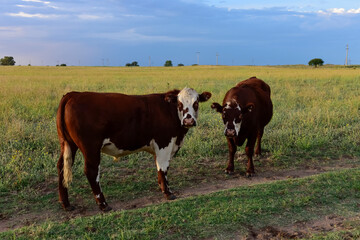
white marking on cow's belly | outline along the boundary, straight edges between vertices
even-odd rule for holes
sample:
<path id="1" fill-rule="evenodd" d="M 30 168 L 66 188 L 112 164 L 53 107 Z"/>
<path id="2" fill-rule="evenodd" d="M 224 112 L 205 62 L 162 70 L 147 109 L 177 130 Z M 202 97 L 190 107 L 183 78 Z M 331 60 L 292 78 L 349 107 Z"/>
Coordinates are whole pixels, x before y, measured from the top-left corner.
<path id="1" fill-rule="evenodd" d="M 177 137 L 173 137 L 170 142 L 169 145 L 163 148 L 159 149 L 159 148 L 158 144 L 154 141 L 153 140 L 153 144 L 156 156 L 156 161 L 157 169 L 158 171 L 162 170 L 162 171 L 166 172 L 169 166 L 169 161 L 173 156 L 179 148 L 179 146 L 175 144 Z"/>
<path id="2" fill-rule="evenodd" d="M 104 138 L 103 144 L 101 150 L 101 152 L 114 157 L 115 158 L 116 158 L 134 153 L 142 151 L 144 151 L 148 152 L 152 154 L 155 154 L 155 152 L 151 145 L 153 140 L 147 145 L 133 151 L 121 149 L 117 148 L 115 144 L 111 142 L 109 138 L 105 139 Z"/>

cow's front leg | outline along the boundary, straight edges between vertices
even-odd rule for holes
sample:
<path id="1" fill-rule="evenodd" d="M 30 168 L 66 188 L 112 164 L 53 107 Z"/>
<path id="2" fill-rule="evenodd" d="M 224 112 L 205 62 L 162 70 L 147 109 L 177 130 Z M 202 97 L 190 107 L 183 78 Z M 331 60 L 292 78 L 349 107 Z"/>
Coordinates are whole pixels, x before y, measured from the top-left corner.
<path id="1" fill-rule="evenodd" d="M 176 199 L 176 197 L 171 191 L 169 187 L 169 185 L 167 179 L 167 171 L 158 170 L 158 183 L 161 190 L 164 194 L 167 200 L 172 200 Z"/>
<path id="2" fill-rule="evenodd" d="M 245 149 L 248 160 L 247 167 L 246 176 L 249 177 L 253 176 L 255 174 L 253 160 L 254 148 L 256 140 L 256 137 L 250 137 L 247 142 L 246 147 Z"/>
<path id="3" fill-rule="evenodd" d="M 263 135 L 264 129 L 265 128 L 262 128 L 258 130 L 257 137 L 257 143 L 255 153 L 257 155 L 261 155 L 261 140 Z"/>
<path id="4" fill-rule="evenodd" d="M 226 170 L 225 168 L 225 173 L 229 174 L 233 174 L 234 172 L 234 158 L 237 148 L 236 144 L 235 143 L 234 138 L 227 138 L 229 153 L 228 160 L 228 164 Z"/>
<path id="5" fill-rule="evenodd" d="M 160 148 L 155 142 L 154 147 L 155 153 L 154 155 L 158 173 L 158 183 L 161 190 L 164 194 L 165 196 L 168 200 L 172 200 L 176 198 L 174 194 L 170 191 L 169 185 L 167 179 L 167 173 L 169 166 L 169 162 L 171 158 L 178 149 L 178 145 L 175 145 L 176 139 L 177 138 L 172 138 L 171 141 L 168 146 Z"/>

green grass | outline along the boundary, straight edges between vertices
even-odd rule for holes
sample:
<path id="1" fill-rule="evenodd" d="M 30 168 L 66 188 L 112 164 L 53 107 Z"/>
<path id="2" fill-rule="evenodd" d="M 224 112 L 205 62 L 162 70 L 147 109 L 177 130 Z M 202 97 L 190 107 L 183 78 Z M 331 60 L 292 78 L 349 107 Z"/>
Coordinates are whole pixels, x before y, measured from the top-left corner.
<path id="1" fill-rule="evenodd" d="M 256 170 L 260 172 L 269 168 L 282 169 L 322 166 L 332 163 L 339 164 L 347 159 L 352 159 L 359 164 L 360 157 L 360 120 L 359 116 L 360 102 L 360 68 L 331 67 L 315 68 L 297 66 L 277 67 L 247 67 L 199 66 L 166 68 L 162 67 L 144 68 L 88 67 L 0 67 L 0 206 L 0 216 L 8 217 L 17 213 L 26 213 L 34 211 L 58 208 L 56 186 L 56 165 L 59 154 L 59 146 L 56 132 L 55 115 L 61 97 L 68 91 L 89 91 L 120 92 L 130 94 L 145 94 L 155 92 L 163 92 L 175 88 L 192 87 L 199 91 L 212 91 L 213 97 L 209 101 L 200 105 L 199 126 L 190 130 L 185 139 L 184 146 L 170 164 L 169 179 L 171 188 L 176 191 L 201 182 L 210 182 L 215 179 L 226 180 L 222 170 L 225 166 L 227 157 L 227 147 L 220 115 L 209 108 L 213 101 L 221 102 L 227 90 L 240 81 L 255 75 L 264 80 L 271 86 L 274 109 L 273 119 L 265 129 L 263 147 L 269 151 L 269 158 L 265 161 L 255 163 Z M 114 162 L 108 157 L 103 156 L 101 183 L 108 201 L 125 201 L 130 199 L 161 194 L 156 183 L 156 169 L 151 154 L 139 153 L 122 158 L 119 162 Z M 74 171 L 74 181 L 70 190 L 70 201 L 88 206 L 95 206 L 89 185 L 83 173 L 83 160 L 80 152 L 75 160 Z M 243 172 L 246 166 L 237 160 L 235 167 L 237 172 Z"/>
<path id="2" fill-rule="evenodd" d="M 244 236 L 248 234 L 249 229 L 261 229 L 267 226 L 283 227 L 288 226 L 300 221 L 307 221 L 319 219 L 324 216 L 331 214 L 348 217 L 359 213 L 360 183 L 360 168 L 351 170 L 344 170 L 301 179 L 289 180 L 232 189 L 211 194 L 171 202 L 134 210 L 114 212 L 109 214 L 101 214 L 90 217 L 82 217 L 63 222 L 46 222 L 40 226 L 26 227 L 14 231 L 10 231 L 0 234 L 1 239 L 9 239 L 13 237 L 17 239 L 79 239 L 161 239 L 200 239 L 212 237 L 223 239 L 230 239 L 237 235 Z M 352 228 L 354 234 L 358 234 L 359 223 Z M 337 233 L 339 237 L 343 233 Z"/>

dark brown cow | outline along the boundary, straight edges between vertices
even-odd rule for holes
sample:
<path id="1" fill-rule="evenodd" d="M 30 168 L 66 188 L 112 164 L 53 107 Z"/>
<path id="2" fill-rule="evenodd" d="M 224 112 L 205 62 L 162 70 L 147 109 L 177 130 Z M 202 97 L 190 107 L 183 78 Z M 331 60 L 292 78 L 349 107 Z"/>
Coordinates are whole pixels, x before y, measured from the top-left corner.
<path id="1" fill-rule="evenodd" d="M 273 107 L 270 95 L 271 94 L 270 87 L 263 81 L 254 77 L 252 77 L 239 83 L 227 92 L 224 98 L 222 107 L 219 103 L 213 103 L 211 107 L 221 114 L 225 125 L 225 131 L 224 133 L 227 138 L 229 153 L 228 165 L 225 171 L 226 173 L 230 174 L 234 172 L 234 156 L 236 152 L 237 146 L 242 146 L 247 138 L 246 148 L 245 149 L 248 159 L 246 175 L 250 177 L 254 174 L 253 156 L 255 143 L 257 138 L 257 145 L 255 153 L 261 155 L 261 139 L 263 135 L 264 128 L 271 120 L 273 112 Z"/>
<path id="2" fill-rule="evenodd" d="M 211 97 L 211 93 L 205 92 L 199 95 L 196 91 L 190 88 L 185 88 L 181 91 L 175 90 L 161 94 L 155 94 L 138 96 L 115 93 L 71 92 L 62 97 L 57 114 L 57 128 L 61 149 L 61 154 L 58 161 L 59 191 L 60 201 L 65 210 L 73 210 L 68 199 L 68 185 L 72 179 L 71 169 L 76 152 L 79 148 L 85 158 L 85 173 L 90 184 L 96 201 L 102 211 L 107 211 L 111 209 L 106 202 L 100 186 L 100 156 L 102 152 L 116 158 L 139 151 L 145 151 L 154 155 L 158 172 L 158 184 L 168 200 L 176 199 L 168 187 L 167 174 L 169 161 L 182 145 L 184 137 L 190 127 L 197 125 L 198 103 L 206 101 Z"/>

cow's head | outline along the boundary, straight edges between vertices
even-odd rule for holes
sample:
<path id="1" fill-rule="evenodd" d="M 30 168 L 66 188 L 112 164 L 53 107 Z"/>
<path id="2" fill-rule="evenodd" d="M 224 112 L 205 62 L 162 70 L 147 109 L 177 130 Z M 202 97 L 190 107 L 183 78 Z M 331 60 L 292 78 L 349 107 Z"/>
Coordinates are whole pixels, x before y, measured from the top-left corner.
<path id="1" fill-rule="evenodd" d="M 197 118 L 198 114 L 199 102 L 204 102 L 211 98 L 211 93 L 207 92 L 203 92 L 202 94 L 198 94 L 194 89 L 185 87 L 183 90 L 179 91 L 180 90 L 175 90 L 168 92 L 165 96 L 165 100 L 172 103 L 176 103 L 177 105 L 178 116 L 180 120 L 182 126 L 189 128 L 197 125 Z"/>
<path id="2" fill-rule="evenodd" d="M 240 106 L 235 99 L 231 99 L 233 100 L 226 102 L 223 107 L 218 103 L 214 103 L 210 106 L 218 112 L 222 114 L 222 117 L 225 127 L 224 133 L 226 137 L 230 138 L 238 136 L 241 127 L 241 123 L 245 115 L 252 111 L 254 107 L 254 103 L 249 103 L 245 106 L 241 107 Z"/>

